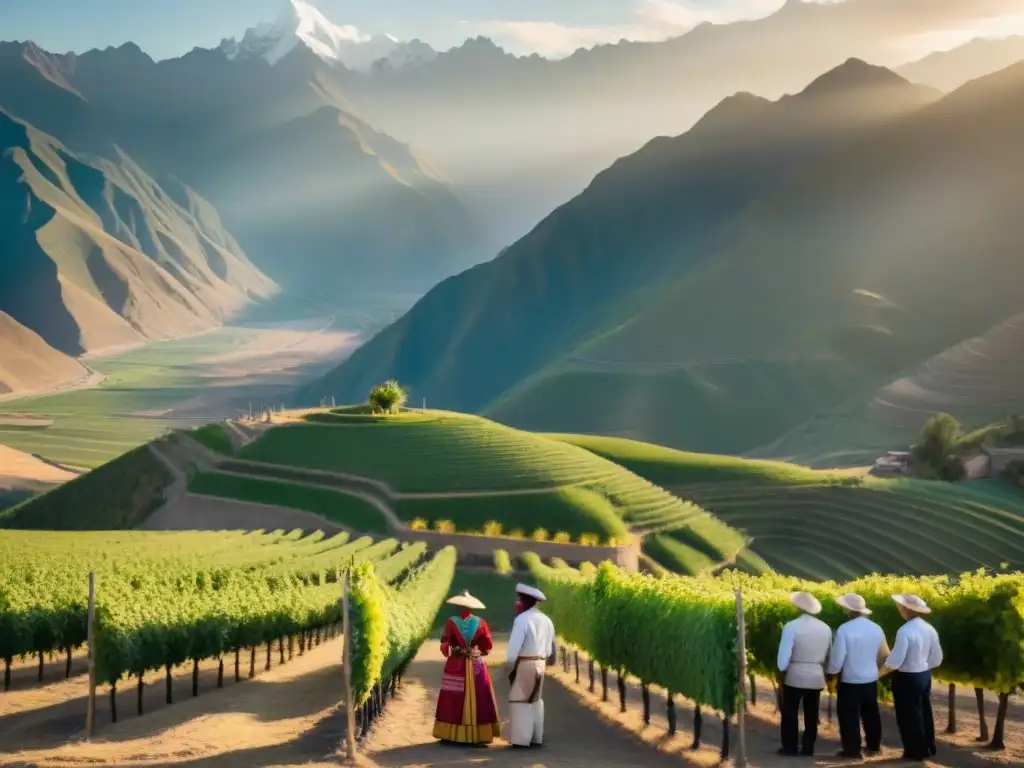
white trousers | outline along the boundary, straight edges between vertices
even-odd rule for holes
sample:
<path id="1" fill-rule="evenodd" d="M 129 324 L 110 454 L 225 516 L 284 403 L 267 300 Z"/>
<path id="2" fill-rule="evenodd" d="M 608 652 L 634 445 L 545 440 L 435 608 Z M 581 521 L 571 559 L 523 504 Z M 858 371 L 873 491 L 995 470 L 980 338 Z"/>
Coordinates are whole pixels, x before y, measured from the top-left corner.
<path id="1" fill-rule="evenodd" d="M 514 703 L 509 704 L 510 719 L 508 739 L 511 744 L 522 746 L 528 746 L 543 743 L 544 719 L 544 703 L 542 699 L 531 704 L 525 703 L 520 704 Z"/>

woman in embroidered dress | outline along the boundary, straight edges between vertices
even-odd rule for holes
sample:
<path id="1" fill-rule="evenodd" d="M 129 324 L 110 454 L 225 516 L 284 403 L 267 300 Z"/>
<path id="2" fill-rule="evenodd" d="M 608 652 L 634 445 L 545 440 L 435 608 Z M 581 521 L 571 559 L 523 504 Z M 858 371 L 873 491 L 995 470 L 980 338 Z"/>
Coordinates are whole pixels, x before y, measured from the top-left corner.
<path id="1" fill-rule="evenodd" d="M 486 607 L 467 591 L 446 601 L 460 608 L 459 614 L 448 619 L 445 624 L 441 639 L 441 652 L 446 658 L 432 736 L 446 742 L 466 744 L 486 745 L 501 735 L 496 701 L 490 677 L 484 658 L 492 649 L 493 644 L 489 628 L 485 621 L 471 612 Z"/>

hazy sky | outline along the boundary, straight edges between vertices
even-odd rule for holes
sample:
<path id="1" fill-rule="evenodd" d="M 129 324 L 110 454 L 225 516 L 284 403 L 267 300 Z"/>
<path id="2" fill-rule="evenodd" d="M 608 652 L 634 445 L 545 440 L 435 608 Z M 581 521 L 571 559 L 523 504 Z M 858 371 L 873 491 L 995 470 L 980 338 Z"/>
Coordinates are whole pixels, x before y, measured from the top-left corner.
<path id="1" fill-rule="evenodd" d="M 337 24 L 351 24 L 367 32 L 387 32 L 405 40 L 416 36 L 441 49 L 461 43 L 466 37 L 485 34 L 516 53 L 535 52 L 551 56 L 566 55 L 575 49 L 624 38 L 654 40 L 680 34 L 701 21 L 723 22 L 767 15 L 780 7 L 785 0 L 313 0 Z M 179 55 L 197 46 L 212 47 L 225 37 L 240 37 L 247 27 L 276 18 L 286 0 L 0 0 L 0 39 L 32 39 L 50 51 L 79 51 L 134 41 L 157 59 Z M 865 7 L 865 13 L 913 16 L 922 48 L 949 47 L 977 35 L 999 36 L 1024 30 L 1024 0 L 846 0 Z"/>

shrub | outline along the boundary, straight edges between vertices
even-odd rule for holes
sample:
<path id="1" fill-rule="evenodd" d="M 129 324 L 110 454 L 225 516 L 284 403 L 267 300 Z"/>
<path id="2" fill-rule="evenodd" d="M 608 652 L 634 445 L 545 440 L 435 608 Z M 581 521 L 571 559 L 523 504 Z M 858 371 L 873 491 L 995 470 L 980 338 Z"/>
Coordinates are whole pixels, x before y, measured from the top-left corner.
<path id="1" fill-rule="evenodd" d="M 537 528 L 533 533 L 531 537 L 534 541 L 543 542 L 548 541 L 550 534 L 546 529 L 542 528 Z"/>
<path id="2" fill-rule="evenodd" d="M 408 393 L 395 379 L 390 379 L 371 388 L 368 399 L 368 404 L 375 413 L 387 413 L 391 414 L 399 412 L 408 400 Z"/>
<path id="3" fill-rule="evenodd" d="M 451 520 L 436 520 L 434 524 L 435 531 L 440 533 L 451 534 L 456 533 L 456 526 Z"/>
<path id="4" fill-rule="evenodd" d="M 502 524 L 494 521 L 488 521 L 483 528 L 483 535 L 490 537 L 501 537 L 503 528 Z"/>
<path id="5" fill-rule="evenodd" d="M 513 529 L 507 533 L 507 537 L 517 539 L 525 539 L 526 537 L 524 531 L 521 529 Z"/>
<path id="6" fill-rule="evenodd" d="M 494 553 L 494 563 L 496 571 L 500 574 L 505 575 L 510 575 L 513 571 L 511 559 L 507 551 L 503 549 L 497 549 Z"/>
<path id="7" fill-rule="evenodd" d="M 417 518 L 412 520 L 410 524 L 410 528 L 415 531 L 425 531 L 429 529 L 428 523 L 425 519 L 421 518 Z"/>
<path id="8" fill-rule="evenodd" d="M 571 535 L 563 531 L 559 531 L 552 537 L 552 541 L 557 544 L 568 544 L 572 543 L 572 539 Z"/>
<path id="9" fill-rule="evenodd" d="M 588 533 L 584 533 L 579 536 L 579 544 L 583 546 L 599 546 L 599 538 L 596 534 Z"/>

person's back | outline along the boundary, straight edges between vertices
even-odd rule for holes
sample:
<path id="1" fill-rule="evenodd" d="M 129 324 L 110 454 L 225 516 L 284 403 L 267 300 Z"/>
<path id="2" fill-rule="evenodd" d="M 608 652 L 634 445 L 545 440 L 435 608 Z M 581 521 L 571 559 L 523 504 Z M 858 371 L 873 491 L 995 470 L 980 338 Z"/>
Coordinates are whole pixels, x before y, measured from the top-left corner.
<path id="1" fill-rule="evenodd" d="M 804 614 L 786 625 L 783 630 L 783 640 L 780 649 L 779 669 L 785 672 L 785 684 L 795 688 L 811 690 L 822 690 L 826 686 L 824 667 L 831 645 L 832 637 L 831 630 L 827 624 L 811 615 Z"/>
<path id="2" fill-rule="evenodd" d="M 841 682 L 852 684 L 865 684 L 877 681 L 879 677 L 878 669 L 880 662 L 884 660 L 883 653 L 886 649 L 886 640 L 884 632 L 878 624 L 861 615 L 841 625 L 837 631 L 829 670 L 831 674 L 841 673 Z"/>

